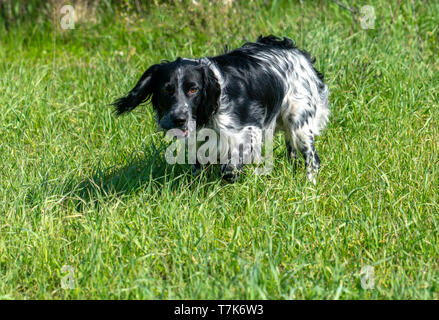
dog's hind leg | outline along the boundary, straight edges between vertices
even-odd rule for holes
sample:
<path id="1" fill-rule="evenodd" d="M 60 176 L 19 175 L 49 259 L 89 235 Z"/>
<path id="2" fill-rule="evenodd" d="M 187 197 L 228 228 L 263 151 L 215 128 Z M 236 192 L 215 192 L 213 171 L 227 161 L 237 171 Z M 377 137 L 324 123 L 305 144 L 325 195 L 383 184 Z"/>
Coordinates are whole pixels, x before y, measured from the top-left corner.
<path id="1" fill-rule="evenodd" d="M 300 133 L 296 135 L 297 137 L 299 149 L 303 156 L 305 160 L 306 170 L 308 179 L 314 184 L 316 184 L 316 178 L 317 178 L 320 166 L 320 159 L 316 149 L 314 145 L 314 136 L 310 133 L 306 134 Z"/>
<path id="2" fill-rule="evenodd" d="M 293 166 L 293 171 L 296 172 L 298 167 L 298 163 L 299 159 L 297 157 L 298 151 L 295 146 L 291 137 L 291 134 L 288 134 L 286 131 L 285 134 L 285 140 L 287 155 L 291 162 Z"/>
<path id="3" fill-rule="evenodd" d="M 288 156 L 291 160 L 295 160 L 297 156 L 297 152 L 295 147 L 289 134 L 285 134 L 285 139 L 287 154 Z"/>
<path id="4" fill-rule="evenodd" d="M 316 178 L 318 174 L 320 165 L 320 159 L 314 145 L 314 136 L 312 132 L 306 125 L 299 129 L 291 123 L 284 128 L 285 132 L 285 138 L 287 150 L 289 157 L 294 161 L 295 169 L 297 164 L 297 154 L 300 153 L 302 154 L 305 160 L 307 175 L 308 179 L 314 184 L 316 184 Z"/>

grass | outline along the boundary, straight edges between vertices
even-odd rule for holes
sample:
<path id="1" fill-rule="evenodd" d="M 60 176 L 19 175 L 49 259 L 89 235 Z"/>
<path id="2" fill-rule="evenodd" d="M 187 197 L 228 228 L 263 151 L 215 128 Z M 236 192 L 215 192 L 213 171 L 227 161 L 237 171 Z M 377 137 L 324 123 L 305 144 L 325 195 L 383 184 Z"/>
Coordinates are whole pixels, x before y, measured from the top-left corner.
<path id="1" fill-rule="evenodd" d="M 232 6 L 183 3 L 152 5 L 145 14 L 104 13 L 78 21 L 73 30 L 54 29 L 51 19 L 25 23 L 6 32 L 0 31 L 0 299 L 426 299 L 439 299 L 438 103 L 439 99 L 438 29 L 439 5 L 436 1 L 415 2 L 415 16 L 411 0 L 403 0 L 398 10 L 395 2 L 353 1 L 353 6 L 372 5 L 376 13 L 375 29 L 362 29 L 349 12 L 330 1 L 310 2 L 270 1 L 235 1 Z M 129 90 L 148 65 L 179 56 L 197 57 L 222 53 L 224 43 L 234 48 L 262 34 L 288 35 L 317 58 L 316 67 L 325 74 L 331 93 L 331 123 L 316 143 L 323 163 L 316 187 L 307 182 L 303 162 L 296 172 L 287 158 L 282 136 L 276 137 L 274 170 L 267 176 L 256 176 L 249 171 L 237 184 L 227 184 L 209 171 L 192 180 L 189 165 L 168 166 L 164 158 L 165 145 L 156 130 L 151 106 L 142 106 L 126 117 L 115 119 L 108 104 Z M 362 289 L 360 269 L 367 265 L 375 267 L 375 285 L 373 290 Z M 61 289 L 64 264 L 74 269 L 75 289 Z"/>

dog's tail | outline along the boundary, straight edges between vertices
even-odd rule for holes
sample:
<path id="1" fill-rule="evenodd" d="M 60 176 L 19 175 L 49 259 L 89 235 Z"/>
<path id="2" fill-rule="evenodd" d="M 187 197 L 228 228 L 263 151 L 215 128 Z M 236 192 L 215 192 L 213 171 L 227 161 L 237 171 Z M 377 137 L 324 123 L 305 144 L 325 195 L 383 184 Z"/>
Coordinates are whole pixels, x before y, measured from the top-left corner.
<path id="1" fill-rule="evenodd" d="M 264 38 L 261 34 L 257 39 L 257 43 L 284 49 L 293 49 L 297 48 L 297 47 L 294 42 L 294 41 L 286 37 L 282 37 L 284 38 L 282 39 L 273 35 L 265 36 Z"/>
<path id="2" fill-rule="evenodd" d="M 154 73 L 159 65 L 153 65 L 143 74 L 133 89 L 124 97 L 118 99 L 112 103 L 115 109 L 115 114 L 118 116 L 130 111 L 137 107 L 138 105 L 151 99 L 153 90 L 152 89 L 152 78 Z"/>

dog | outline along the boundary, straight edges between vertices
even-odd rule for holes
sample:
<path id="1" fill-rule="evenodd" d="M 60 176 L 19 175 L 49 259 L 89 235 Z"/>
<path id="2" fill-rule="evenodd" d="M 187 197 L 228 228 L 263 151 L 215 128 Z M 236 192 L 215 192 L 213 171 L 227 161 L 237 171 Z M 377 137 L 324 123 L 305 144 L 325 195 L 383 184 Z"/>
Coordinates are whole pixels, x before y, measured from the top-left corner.
<path id="1" fill-rule="evenodd" d="M 304 156 L 308 180 L 315 184 L 320 165 L 320 158 L 315 148 L 314 139 L 327 125 L 329 114 L 329 91 L 323 76 L 313 65 L 315 61 L 308 52 L 298 49 L 291 39 L 272 36 L 259 36 L 256 42 L 248 42 L 238 49 L 217 56 L 198 59 L 177 58 L 174 62 L 164 61 L 147 69 L 135 86 L 128 94 L 113 103 L 116 115 L 125 114 L 144 102 L 151 102 L 156 114 L 158 124 L 164 130 L 179 129 L 185 138 L 191 131 L 209 128 L 227 137 L 228 141 L 226 160 L 221 166 L 224 177 L 232 182 L 237 180 L 244 166 L 243 145 L 248 142 L 244 137 L 262 137 L 264 131 L 276 132 L 280 129 L 284 131 L 288 155 L 293 159 L 300 153 Z M 198 170 L 201 164 L 197 161 L 194 165 L 194 169 Z M 236 162 L 231 159 L 233 154 L 238 155 Z M 250 139 L 250 145 L 255 142 L 261 139 Z M 252 148 L 261 148 L 252 144 Z M 195 123 L 195 127 L 188 124 Z"/>

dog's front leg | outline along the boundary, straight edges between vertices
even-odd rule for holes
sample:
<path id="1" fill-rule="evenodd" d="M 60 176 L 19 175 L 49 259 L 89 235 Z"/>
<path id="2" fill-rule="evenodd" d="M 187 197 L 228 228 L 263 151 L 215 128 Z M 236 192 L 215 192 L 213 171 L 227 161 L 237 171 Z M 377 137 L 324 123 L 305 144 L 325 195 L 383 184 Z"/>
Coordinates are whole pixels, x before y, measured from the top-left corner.
<path id="1" fill-rule="evenodd" d="M 244 166 L 242 163 L 234 164 L 230 162 L 226 164 L 222 164 L 221 167 L 222 175 L 224 179 L 230 182 L 237 182 L 239 179 Z"/>
<path id="2" fill-rule="evenodd" d="M 194 163 L 192 166 L 192 176 L 195 177 L 199 176 L 203 168 L 203 166 L 198 160 L 197 158 L 195 165 Z"/>
<path id="3" fill-rule="evenodd" d="M 260 141 L 253 136 L 261 132 L 255 132 L 250 129 L 238 134 L 226 136 L 227 138 L 221 137 L 220 159 L 222 175 L 224 179 L 230 182 L 234 182 L 238 181 L 243 170 L 245 164 L 251 164 L 254 160 L 254 156 L 259 153 L 253 154 L 252 150 L 261 150 L 254 145 L 255 141 Z M 227 140 L 227 143 L 223 142 Z"/>
<path id="4" fill-rule="evenodd" d="M 244 166 L 243 145 L 239 145 L 228 153 L 228 157 L 226 162 L 221 164 L 221 168 L 222 174 L 224 179 L 230 182 L 235 182 L 239 180 L 242 171 Z"/>

